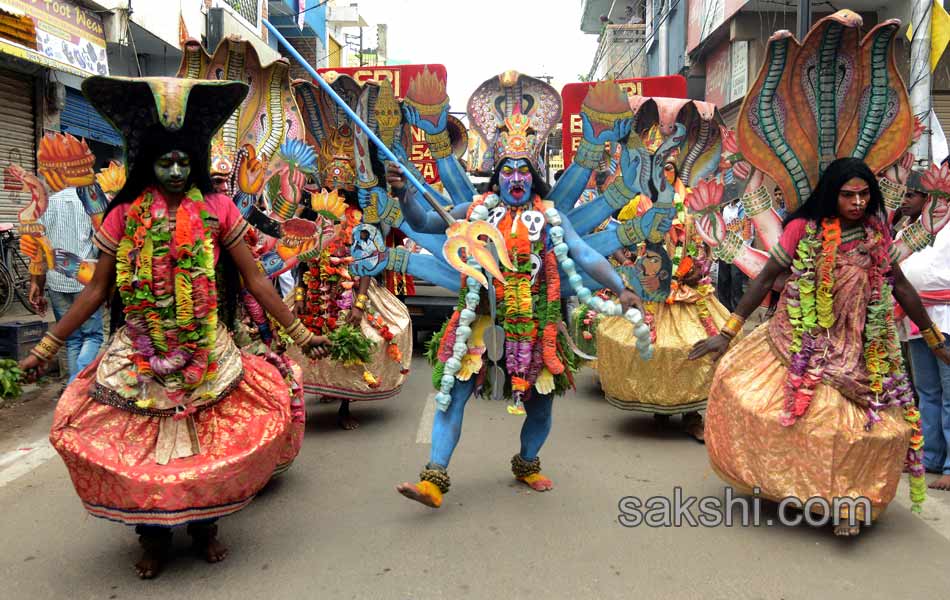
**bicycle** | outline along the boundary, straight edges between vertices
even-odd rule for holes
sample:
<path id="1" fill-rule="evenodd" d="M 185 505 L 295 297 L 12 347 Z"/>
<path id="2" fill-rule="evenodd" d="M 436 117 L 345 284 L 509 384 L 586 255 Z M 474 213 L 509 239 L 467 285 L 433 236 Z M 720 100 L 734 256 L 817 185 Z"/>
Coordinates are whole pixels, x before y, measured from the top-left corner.
<path id="1" fill-rule="evenodd" d="M 29 300 L 30 278 L 29 264 L 19 250 L 19 241 L 14 224 L 0 224 L 0 315 L 4 314 L 10 307 L 14 294 L 24 308 L 31 314 L 37 314 Z"/>

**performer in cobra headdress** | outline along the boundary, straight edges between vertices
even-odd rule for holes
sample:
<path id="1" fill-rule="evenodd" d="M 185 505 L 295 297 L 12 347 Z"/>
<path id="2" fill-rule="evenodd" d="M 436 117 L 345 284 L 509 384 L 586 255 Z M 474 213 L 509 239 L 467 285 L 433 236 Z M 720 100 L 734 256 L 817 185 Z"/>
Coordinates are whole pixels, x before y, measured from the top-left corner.
<path id="1" fill-rule="evenodd" d="M 687 356 L 694 343 L 719 330 L 729 315 L 714 296 L 708 277 L 709 263 L 706 247 L 696 232 L 686 198 L 693 192 L 687 185 L 696 186 L 696 193 L 708 194 L 715 188 L 703 178 L 717 170 L 722 146 L 715 106 L 694 100 L 631 97 L 640 134 L 638 152 L 643 158 L 638 164 L 626 158 L 622 179 L 645 189 L 618 212 L 617 219 L 621 228 L 652 206 L 664 211 L 655 237 L 630 239 L 625 251 L 637 257 L 635 265 L 624 264 L 624 254 L 614 253 L 624 283 L 645 300 L 646 318 L 656 350 L 649 363 L 636 355 L 631 324 L 615 317 L 594 318 L 582 308 L 574 326 L 586 347 L 596 351 L 598 376 L 608 402 L 620 409 L 652 413 L 661 422 L 666 422 L 671 414 L 683 414 L 684 429 L 701 442 L 703 435 L 702 410 L 715 365 L 690 363 Z M 672 197 L 650 199 L 651 189 L 639 185 L 639 165 L 650 165 L 649 155 L 662 159 L 662 177 L 670 186 Z M 658 370 L 678 373 L 676 378 L 653 377 Z"/>
<path id="2" fill-rule="evenodd" d="M 549 131 L 560 118 L 561 102 L 554 88 L 536 79 L 510 71 L 483 83 L 469 101 L 469 119 L 487 142 L 484 159 L 493 173 L 491 184 L 497 192 L 476 196 L 457 159 L 451 155 L 445 126 L 449 102 L 442 82 L 427 72 L 412 82 L 406 101 L 406 120 L 425 131 L 445 186 L 456 203 L 448 218 L 459 219 L 448 226 L 444 217 L 423 207 L 414 191 L 407 193 L 401 170 L 391 164 L 386 177 L 398 196 L 406 222 L 417 232 L 448 233 L 445 257 L 463 273 L 458 309 L 431 342 L 429 354 L 434 366 L 433 381 L 438 389 L 430 459 L 417 482 L 398 485 L 397 492 L 431 507 L 439 507 L 450 483 L 447 468 L 460 436 L 465 405 L 474 393 L 491 391 L 492 396 L 507 395 L 526 410 L 519 451 L 510 461 L 515 478 L 540 492 L 553 488 L 553 482 L 541 473 L 539 453 L 552 427 L 553 398 L 571 387 L 574 356 L 567 345 L 561 321 L 562 276 L 580 298 L 619 315 L 622 307 L 592 298 L 578 270 L 619 296 L 624 310 L 641 300 L 626 288 L 607 260 L 584 242 L 551 198 L 559 198 L 566 210 L 573 206 L 590 174 L 590 162 L 567 171 L 552 192 L 545 183 L 539 153 Z M 583 153 L 599 154 L 605 140 L 619 141 L 629 130 L 629 112 L 621 91 L 615 85 L 600 89 L 609 101 L 601 107 L 596 128 L 588 117 Z M 502 267 L 497 266 L 483 239 L 490 239 Z M 648 354 L 650 342 L 641 336 L 638 348 Z M 504 350 L 504 369 L 486 363 L 501 360 L 500 350 Z M 640 322 L 639 312 L 633 309 L 629 317 Z M 585 205 L 597 207 L 603 198 Z M 465 262 L 458 252 L 465 248 Z"/>
<path id="3" fill-rule="evenodd" d="M 826 499 L 838 535 L 855 535 L 893 500 L 904 464 L 910 472 L 912 509 L 917 513 L 925 496 L 919 416 L 901 356 L 893 311 L 896 302 L 920 329 L 936 357 L 950 363 L 950 354 L 899 264 L 912 252 L 929 244 L 950 216 L 945 200 L 931 199 L 913 229 L 894 242 L 888 230 L 888 213 L 902 201 L 893 182 L 878 183 L 874 175 L 902 158 L 912 139 L 915 124 L 904 85 L 896 68 L 891 41 L 901 25 L 896 21 L 883 21 L 860 39 L 861 17 L 846 9 L 819 21 L 801 44 L 786 31 L 772 35 L 763 67 L 740 111 L 737 142 L 726 144 L 730 160 L 745 160 L 774 180 L 782 190 L 789 214 L 782 228 L 765 187 L 753 188 L 742 200 L 770 254 L 766 256 L 745 245 L 737 234 L 728 235 L 715 203 L 696 203 L 698 229 L 719 256 L 737 264 L 755 278 L 721 333 L 697 344 L 690 356 L 723 355 L 747 316 L 760 304 L 775 283 L 787 277 L 775 316 L 728 350 L 714 374 L 706 416 L 706 443 L 713 469 L 735 488 L 776 500 L 789 497 Z M 933 196 L 946 196 L 948 180 L 933 169 L 926 185 Z"/>
<path id="4" fill-rule="evenodd" d="M 390 398 L 398 394 L 409 370 L 412 352 L 412 330 L 408 311 L 403 303 L 375 280 L 389 264 L 389 253 L 380 230 L 373 224 L 365 222 L 356 191 L 375 187 L 378 179 L 372 166 L 372 160 L 361 132 L 324 91 L 312 83 L 300 81 L 294 84 L 309 141 L 317 150 L 316 176 L 323 190 L 311 196 L 311 209 L 341 221 L 341 234 L 320 253 L 308 261 L 303 272 L 301 285 L 289 301 L 295 302 L 297 312 L 311 332 L 332 337 L 337 342 L 335 352 L 326 359 L 306 364 L 304 370 L 304 389 L 329 401 L 340 400 L 338 422 L 343 429 L 355 429 L 359 424 L 349 411 L 350 402 Z M 354 110 L 367 92 L 353 78 L 343 75 L 334 80 L 331 86 Z"/>
<path id="5" fill-rule="evenodd" d="M 21 368 L 35 368 L 52 360 L 65 338 L 104 302 L 114 285 L 112 339 L 102 355 L 72 382 L 57 405 L 50 440 L 64 460 L 85 508 L 92 515 L 135 526 L 145 553 L 135 567 L 143 579 L 156 576 L 170 555 L 172 526 L 186 524 L 198 552 L 211 563 L 222 560 L 228 551 L 217 537 L 216 519 L 244 508 L 278 468 L 291 424 L 291 400 L 287 384 L 277 368 L 236 348 L 226 327 L 238 297 L 237 275 L 296 343 L 322 356 L 328 340 L 312 335 L 289 311 L 257 265 L 243 239 L 247 226 L 229 197 L 213 192 L 209 172 L 209 140 L 248 93 L 244 83 L 162 78 L 136 79 L 93 77 L 84 82 L 83 91 L 92 104 L 124 134 L 129 178 L 110 203 L 94 240 L 101 253 L 93 278 L 68 312 L 31 351 Z"/>

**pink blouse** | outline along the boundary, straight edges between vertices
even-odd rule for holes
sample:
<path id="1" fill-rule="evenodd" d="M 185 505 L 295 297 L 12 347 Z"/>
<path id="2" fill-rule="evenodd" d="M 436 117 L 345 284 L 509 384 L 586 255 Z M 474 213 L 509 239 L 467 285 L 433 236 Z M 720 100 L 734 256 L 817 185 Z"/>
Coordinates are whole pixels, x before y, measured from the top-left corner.
<path id="1" fill-rule="evenodd" d="M 247 229 L 248 225 L 234 204 L 231 198 L 224 194 L 212 193 L 204 196 L 209 216 L 209 223 L 213 234 L 215 263 L 220 256 L 220 248 L 229 249 L 239 243 Z M 107 216 L 93 239 L 96 246 L 103 252 L 111 256 L 116 256 L 119 243 L 125 234 L 127 216 L 131 203 L 116 206 Z M 174 227 L 174 214 L 169 225 Z M 152 187 L 152 194 L 161 193 Z M 174 244 L 170 252 L 175 253 Z"/>
<path id="2" fill-rule="evenodd" d="M 808 219 L 800 218 L 787 223 L 777 244 L 772 247 L 770 256 L 784 266 L 789 267 L 797 252 L 798 245 L 805 234 L 808 223 Z M 840 250 L 846 252 L 852 249 L 866 237 L 863 226 L 849 229 L 842 229 Z M 883 242 L 885 246 L 885 251 L 889 253 L 892 245 L 892 239 L 889 232 L 885 229 Z"/>

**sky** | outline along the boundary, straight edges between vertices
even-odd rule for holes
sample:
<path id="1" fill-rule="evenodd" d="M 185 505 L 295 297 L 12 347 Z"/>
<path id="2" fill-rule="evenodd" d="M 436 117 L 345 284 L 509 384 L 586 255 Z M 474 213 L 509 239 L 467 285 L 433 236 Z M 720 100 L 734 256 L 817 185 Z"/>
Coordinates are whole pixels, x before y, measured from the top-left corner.
<path id="1" fill-rule="evenodd" d="M 364 44 L 368 47 L 376 46 L 375 26 L 379 23 L 388 24 L 388 54 L 391 59 L 416 63 L 438 63 L 446 66 L 448 81 L 447 85 L 452 112 L 464 112 L 468 98 L 482 82 L 511 68 L 527 75 L 551 75 L 552 85 L 559 91 L 564 84 L 578 81 L 578 75 L 586 75 L 592 64 L 597 45 L 597 36 L 582 33 L 580 29 L 582 0 L 350 0 L 358 4 L 360 13 L 370 27 L 364 30 Z"/>

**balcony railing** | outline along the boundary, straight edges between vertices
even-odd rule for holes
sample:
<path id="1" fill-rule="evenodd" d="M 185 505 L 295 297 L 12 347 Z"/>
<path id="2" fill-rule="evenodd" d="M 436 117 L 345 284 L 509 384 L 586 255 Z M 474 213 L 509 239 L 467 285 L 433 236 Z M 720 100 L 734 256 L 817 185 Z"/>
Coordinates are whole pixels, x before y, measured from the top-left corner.
<path id="1" fill-rule="evenodd" d="M 616 79 L 645 76 L 647 55 L 642 49 L 645 42 L 645 24 L 632 24 L 607 25 L 600 34 L 599 45 L 592 66 L 588 75 L 590 80 Z"/>

